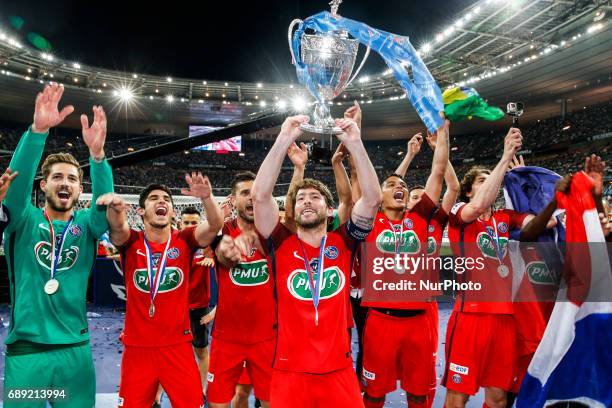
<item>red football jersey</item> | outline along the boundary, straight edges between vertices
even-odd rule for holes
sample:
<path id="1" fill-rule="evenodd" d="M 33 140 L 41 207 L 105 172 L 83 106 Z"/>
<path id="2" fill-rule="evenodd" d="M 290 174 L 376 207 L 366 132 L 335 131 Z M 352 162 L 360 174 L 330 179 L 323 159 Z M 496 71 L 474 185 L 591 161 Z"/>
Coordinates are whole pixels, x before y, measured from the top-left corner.
<path id="1" fill-rule="evenodd" d="M 192 266 L 189 281 L 189 309 L 192 310 L 208 307 L 210 302 L 210 268 L 197 264 L 207 257 L 214 257 L 207 249 L 198 248 L 193 255 L 192 262 Z"/>
<path id="2" fill-rule="evenodd" d="M 373 229 L 366 239 L 367 249 L 371 254 L 373 250 L 378 254 L 384 255 L 395 254 L 397 235 L 401 233 L 399 253 L 417 257 L 426 253 L 428 238 L 428 221 L 438 206 L 424 192 L 421 199 L 410 211 L 405 211 L 401 220 L 389 220 L 383 212 L 379 212 L 375 217 Z M 412 310 L 426 309 L 429 305 L 425 302 L 413 301 L 398 301 L 397 297 L 392 301 L 376 300 L 366 300 L 366 295 L 362 301 L 362 306 L 397 309 Z M 376 279 L 380 279 L 391 282 L 399 277 L 393 270 L 387 270 L 376 277 L 371 269 L 367 268 L 364 273 L 368 274 L 365 281 L 370 282 Z M 425 276 L 425 270 L 414 272 L 408 279 L 416 282 Z M 421 292 L 414 297 L 423 297 Z M 373 254 L 370 256 L 378 256 Z"/>
<path id="3" fill-rule="evenodd" d="M 271 268 L 267 257 L 255 248 L 251 248 L 250 256 L 241 260 L 239 264 L 229 270 L 217 261 L 218 300 L 217 309 L 212 334 L 213 338 L 217 338 L 227 341 L 250 344 L 274 338 L 276 334 L 276 307 L 273 278 L 270 274 Z M 222 231 L 224 235 L 228 235 L 234 238 L 238 237 L 241 233 L 237 220 L 233 219 L 225 223 Z"/>
<path id="4" fill-rule="evenodd" d="M 131 230 L 129 240 L 120 248 L 126 291 L 126 312 L 123 341 L 124 345 L 137 346 L 165 346 L 193 340 L 190 325 L 188 303 L 189 286 L 188 286 L 193 250 L 198 245 L 194 235 L 195 226 L 179 231 L 172 231 L 171 242 L 167 252 L 166 269 L 154 301 L 155 312 L 152 318 L 149 314 L 150 303 L 149 280 L 147 268 L 147 258 L 143 232 Z M 153 267 L 156 274 L 159 261 L 167 243 L 149 243 L 154 263 Z"/>
<path id="5" fill-rule="evenodd" d="M 350 274 L 352 257 L 359 242 L 355 237 L 359 235 L 364 236 L 363 231 L 349 232 L 353 228 L 350 221 L 332 232 L 328 232 L 323 257 L 323 274 L 320 299 L 318 307 L 318 326 L 315 322 L 316 316 L 308 280 L 313 278 L 317 271 L 320 249 L 299 240 L 296 234 L 292 234 L 285 226 L 279 223 L 271 234 L 269 240 L 273 249 L 272 261 L 275 272 L 278 308 L 278 324 L 277 347 L 275 355 L 274 368 L 288 371 L 320 374 L 327 373 L 351 366 L 352 362 L 348 327 Z M 308 272 L 305 264 L 309 264 Z"/>
<path id="6" fill-rule="evenodd" d="M 511 264 L 507 254 L 508 250 L 509 230 L 515 228 L 520 229 L 523 221 L 528 214 L 506 209 L 493 212 L 491 218 L 486 221 L 478 219 L 469 223 L 464 223 L 461 219 L 461 211 L 467 203 L 461 202 L 454 205 L 449 216 L 449 239 L 455 257 L 481 258 L 485 267 L 480 270 L 474 268 L 466 270 L 464 274 L 456 276 L 460 282 L 477 282 L 481 284 L 481 293 L 474 295 L 467 295 L 463 292 L 459 293 L 455 305 L 455 311 L 482 313 L 513 314 L 511 297 L 512 281 Z M 497 250 L 491 237 L 497 237 L 499 245 Z"/>
<path id="7" fill-rule="evenodd" d="M 444 209 L 440 207 L 435 211 L 431 217 L 428 227 L 427 256 L 435 258 L 439 258 L 443 235 L 443 232 L 448 222 L 448 215 Z M 427 279 L 431 282 L 440 282 L 440 270 L 435 262 L 430 262 L 427 269 Z M 435 290 L 430 293 L 432 297 L 442 295 L 442 290 Z"/>

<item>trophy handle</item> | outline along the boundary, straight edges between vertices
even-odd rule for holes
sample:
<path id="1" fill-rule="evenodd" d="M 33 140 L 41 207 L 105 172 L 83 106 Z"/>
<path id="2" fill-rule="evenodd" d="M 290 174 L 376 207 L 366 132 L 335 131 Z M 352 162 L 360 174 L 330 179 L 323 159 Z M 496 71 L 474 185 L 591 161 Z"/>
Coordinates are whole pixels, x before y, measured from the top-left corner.
<path id="1" fill-rule="evenodd" d="M 361 63 L 351 78 L 346 85 L 345 88 L 349 86 L 357 76 L 363 67 L 369 55 L 370 51 L 370 46 L 367 46 L 367 48 Z"/>
<path id="2" fill-rule="evenodd" d="M 294 19 L 290 24 L 288 30 L 288 43 L 292 58 L 292 64 L 296 65 L 297 59 L 293 47 L 293 42 L 292 38 L 293 28 L 294 28 L 296 24 L 301 24 L 304 22 L 300 19 Z"/>

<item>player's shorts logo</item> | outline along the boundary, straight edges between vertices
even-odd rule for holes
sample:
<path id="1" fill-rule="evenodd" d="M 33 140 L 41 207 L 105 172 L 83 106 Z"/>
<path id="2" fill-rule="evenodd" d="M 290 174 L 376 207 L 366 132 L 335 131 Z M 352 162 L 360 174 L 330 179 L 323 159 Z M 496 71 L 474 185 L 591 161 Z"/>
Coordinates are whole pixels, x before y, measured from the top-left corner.
<path id="1" fill-rule="evenodd" d="M 158 293 L 163 293 L 172 291 L 180 287 L 184 279 L 184 274 L 181 268 L 175 267 L 167 267 L 160 283 Z M 149 294 L 149 290 L 150 290 L 148 273 L 146 268 L 141 269 L 136 269 L 133 276 L 133 281 L 136 288 L 140 291 Z"/>
<path id="2" fill-rule="evenodd" d="M 363 369 L 363 376 L 365 379 L 373 381 L 376 377 L 375 373 L 370 372 L 365 369 Z"/>
<path id="3" fill-rule="evenodd" d="M 496 249 L 496 245 L 491 238 L 486 232 L 480 232 L 477 237 L 477 245 L 485 257 L 495 259 L 499 259 L 497 251 L 500 251 L 500 255 L 502 259 L 506 256 L 508 239 L 504 237 L 499 237 L 498 241 L 500 247 Z"/>
<path id="4" fill-rule="evenodd" d="M 462 381 L 462 379 L 460 375 L 458 374 L 454 374 L 452 377 L 452 381 L 456 384 L 460 384 Z"/>
<path id="5" fill-rule="evenodd" d="M 69 234 L 74 237 L 78 237 L 81 236 L 82 232 L 82 230 L 80 226 L 75 224 L 76 225 L 71 225 L 68 231 Z"/>
<path id="6" fill-rule="evenodd" d="M 436 252 L 437 248 L 437 244 L 434 238 L 432 237 L 428 237 L 427 254 L 430 255 L 434 254 Z"/>
<path id="7" fill-rule="evenodd" d="M 231 280 L 235 285 L 242 286 L 255 286 L 265 284 L 269 279 L 269 274 L 267 261 L 265 259 L 249 262 L 242 262 L 230 269 L 229 275 Z"/>
<path id="8" fill-rule="evenodd" d="M 527 264 L 526 269 L 527 276 L 528 276 L 530 281 L 535 284 L 546 285 L 556 285 L 556 277 L 552 271 L 548 267 L 546 263 L 541 261 L 535 261 Z"/>
<path id="9" fill-rule="evenodd" d="M 415 254 L 420 253 L 421 245 L 418 235 L 413 230 L 403 231 L 400 241 L 401 244 L 399 249 L 400 253 Z M 394 254 L 396 251 L 396 234 L 388 229 L 379 234 L 376 239 L 376 245 L 378 250 L 384 253 L 390 253 Z"/>
<path id="10" fill-rule="evenodd" d="M 331 260 L 333 260 L 337 258 L 339 253 L 337 248 L 334 246 L 330 246 L 325 248 L 325 257 Z"/>
<path id="11" fill-rule="evenodd" d="M 59 257 L 57 266 L 57 270 L 61 271 L 69 269 L 77 262 L 79 254 L 79 246 L 71 246 L 67 248 L 63 248 L 62 252 Z M 35 255 L 38 263 L 46 269 L 51 270 L 51 245 L 45 241 L 40 241 L 34 246 Z"/>
<path id="12" fill-rule="evenodd" d="M 320 297 L 320 299 L 327 299 L 332 297 L 339 293 L 343 288 L 345 284 L 345 276 L 336 266 L 332 266 L 325 269 L 323 273 L 322 286 Z M 308 277 L 306 271 L 302 269 L 292 271 L 287 280 L 287 286 L 290 293 L 296 298 L 300 300 L 312 300 L 312 293 L 309 288 Z M 317 272 L 315 272 L 313 278 L 316 282 L 317 278 Z"/>
<path id="13" fill-rule="evenodd" d="M 460 374 L 464 375 L 468 375 L 469 371 L 469 367 L 459 365 L 451 362 L 449 367 L 450 371 Z"/>
<path id="14" fill-rule="evenodd" d="M 209 372 L 208 371 L 207 378 L 207 382 L 208 382 L 212 383 L 214 380 L 214 374 Z"/>
<path id="15" fill-rule="evenodd" d="M 508 224 L 504 223 L 506 222 L 500 222 L 502 223 L 498 224 L 498 231 L 503 234 L 505 234 L 508 230 Z"/>
<path id="16" fill-rule="evenodd" d="M 173 247 L 168 250 L 167 255 L 168 258 L 173 260 L 176 259 L 180 256 L 180 252 L 178 248 L 174 247 Z"/>

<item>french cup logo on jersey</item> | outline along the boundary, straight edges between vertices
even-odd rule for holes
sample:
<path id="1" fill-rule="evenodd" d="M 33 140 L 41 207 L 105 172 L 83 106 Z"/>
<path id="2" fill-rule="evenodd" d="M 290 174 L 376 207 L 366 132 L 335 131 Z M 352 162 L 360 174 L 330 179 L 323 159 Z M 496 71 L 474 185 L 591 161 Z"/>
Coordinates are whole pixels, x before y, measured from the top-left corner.
<path id="1" fill-rule="evenodd" d="M 324 254 L 327 259 L 333 260 L 337 258 L 339 254 L 339 253 L 338 249 L 334 246 L 329 246 L 325 248 L 325 252 Z"/>
<path id="2" fill-rule="evenodd" d="M 485 257 L 495 259 L 499 259 L 499 257 L 495 245 L 496 245 L 491 238 L 486 232 L 480 232 L 477 237 L 477 245 L 480 250 Z M 499 237 L 499 247 L 497 250 L 500 251 L 500 255 L 502 259 L 506 257 L 507 251 L 507 247 L 508 239 L 504 237 Z"/>
<path id="3" fill-rule="evenodd" d="M 320 299 L 327 299 L 332 297 L 339 293 L 343 288 L 345 284 L 345 278 L 343 273 L 335 266 L 330 267 L 325 269 L 323 273 L 322 286 L 320 295 Z M 291 294 L 296 298 L 300 300 L 312 300 L 312 293 L 309 287 L 308 279 L 308 275 L 306 271 L 302 269 L 299 269 L 292 272 L 287 279 L 287 286 Z M 317 274 L 316 271 L 313 275 L 313 280 L 317 282 Z"/>
<path id="4" fill-rule="evenodd" d="M 71 225 L 68 231 L 69 234 L 74 237 L 78 237 L 82 235 L 82 229 L 79 225 L 75 224 L 73 225 Z"/>
<path id="5" fill-rule="evenodd" d="M 401 245 L 399 249 L 400 253 L 415 254 L 420 252 L 421 247 L 418 235 L 412 230 L 402 232 Z M 386 253 L 396 253 L 396 234 L 388 229 L 386 229 L 379 234 L 376 239 L 376 245 L 379 251 Z"/>
<path id="6" fill-rule="evenodd" d="M 163 293 L 172 291 L 181 286 L 184 279 L 184 274 L 180 267 L 166 267 L 162 280 L 159 285 L 158 293 Z M 149 294 L 150 287 L 149 282 L 148 272 L 146 268 L 142 269 L 136 269 L 133 276 L 133 281 L 136 288 L 140 291 Z"/>
<path id="7" fill-rule="evenodd" d="M 530 281 L 535 284 L 546 285 L 556 285 L 556 278 L 554 274 L 548 267 L 546 263 L 541 261 L 535 261 L 527 264 L 526 267 L 526 273 Z"/>
<path id="8" fill-rule="evenodd" d="M 63 248 L 62 252 L 59 256 L 57 267 L 57 271 L 61 271 L 69 269 L 77 262 L 79 253 L 79 246 L 71 246 L 68 248 Z M 35 255 L 38 263 L 45 268 L 49 270 L 51 269 L 51 253 L 52 249 L 50 244 L 45 241 L 40 241 L 34 246 Z"/>
<path id="9" fill-rule="evenodd" d="M 265 284 L 269 279 L 269 274 L 267 260 L 264 259 L 248 262 L 242 262 L 230 269 L 229 275 L 232 282 L 238 286 L 255 286 Z"/>

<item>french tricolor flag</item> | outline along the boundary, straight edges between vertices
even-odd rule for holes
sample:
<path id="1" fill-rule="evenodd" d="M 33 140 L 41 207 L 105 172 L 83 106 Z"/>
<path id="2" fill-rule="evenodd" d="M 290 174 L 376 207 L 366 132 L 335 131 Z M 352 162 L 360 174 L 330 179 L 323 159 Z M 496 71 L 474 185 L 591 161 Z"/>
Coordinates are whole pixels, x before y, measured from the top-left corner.
<path id="1" fill-rule="evenodd" d="M 522 385 L 517 401 L 517 408 L 531 408 L 544 407 L 559 402 L 579 402 L 588 407 L 612 408 L 612 301 L 612 278 L 609 255 L 591 192 L 593 182 L 585 172 L 574 174 L 568 195 L 557 193 L 558 207 L 566 210 L 567 241 L 568 247 L 565 263 L 565 276 L 569 284 L 560 290 L 554 309 L 542 340 L 532 360 Z M 586 243 L 572 248 L 572 243 Z"/>

